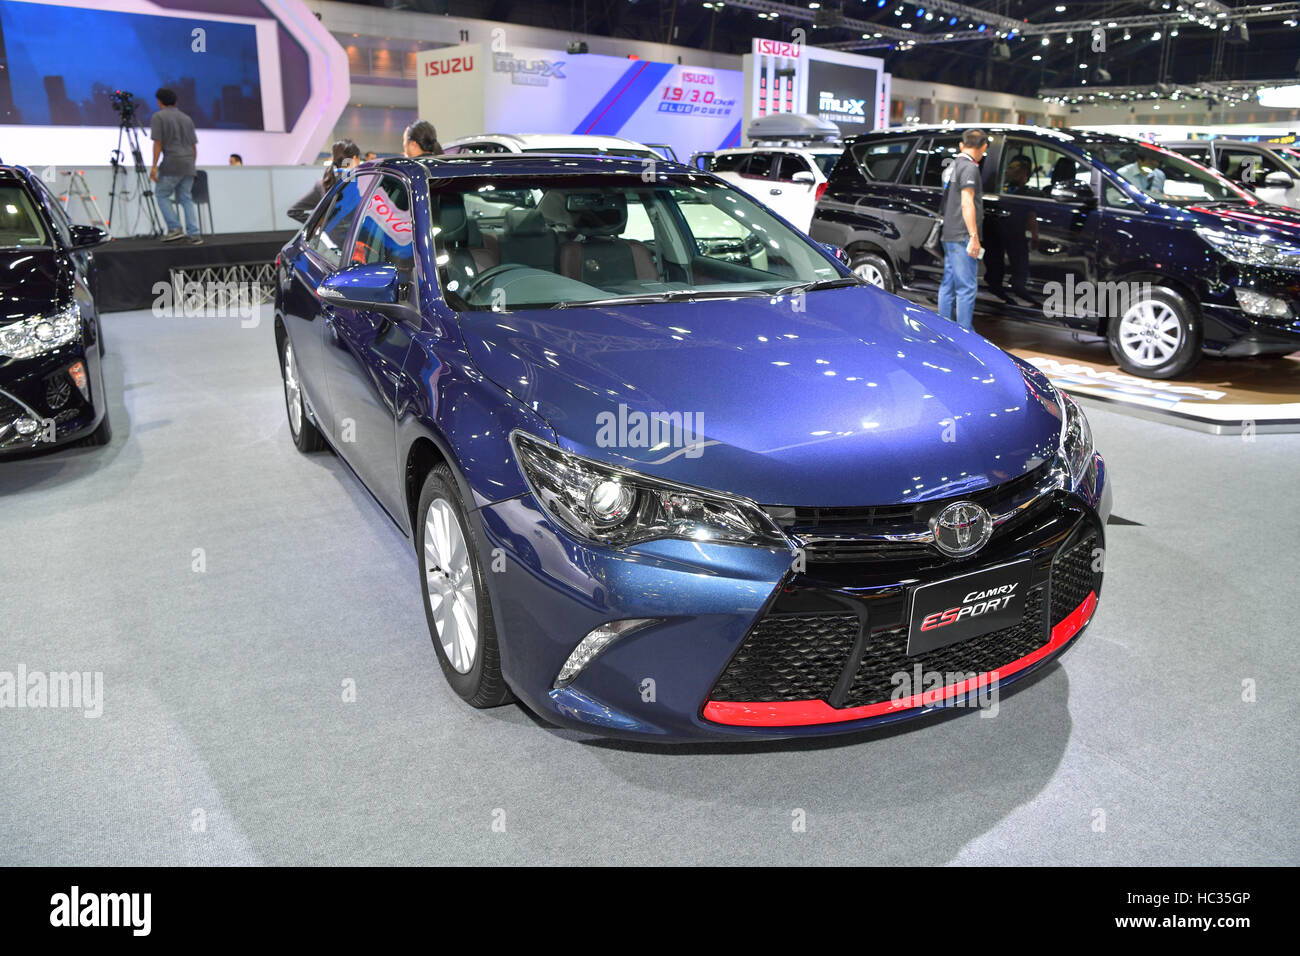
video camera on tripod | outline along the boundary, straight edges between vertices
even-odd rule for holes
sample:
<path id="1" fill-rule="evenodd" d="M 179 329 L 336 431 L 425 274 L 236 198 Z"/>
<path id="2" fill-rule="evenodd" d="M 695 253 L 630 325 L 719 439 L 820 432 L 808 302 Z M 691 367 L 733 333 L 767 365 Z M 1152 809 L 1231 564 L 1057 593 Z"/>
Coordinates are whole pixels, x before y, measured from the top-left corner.
<path id="1" fill-rule="evenodd" d="M 124 137 L 131 151 L 136 185 L 135 196 L 139 201 L 149 221 L 149 230 L 136 235 L 160 236 L 163 232 L 160 214 L 153 201 L 154 191 L 139 143 L 139 135 L 142 131 L 137 114 L 137 100 L 131 92 L 123 90 L 114 90 L 110 98 L 112 106 L 119 118 L 118 146 L 111 154 L 110 163 L 113 169 L 108 224 L 112 223 L 117 193 L 121 187 L 124 203 L 132 197 L 128 186 L 119 187 L 119 174 L 126 175 L 123 142 Z"/>

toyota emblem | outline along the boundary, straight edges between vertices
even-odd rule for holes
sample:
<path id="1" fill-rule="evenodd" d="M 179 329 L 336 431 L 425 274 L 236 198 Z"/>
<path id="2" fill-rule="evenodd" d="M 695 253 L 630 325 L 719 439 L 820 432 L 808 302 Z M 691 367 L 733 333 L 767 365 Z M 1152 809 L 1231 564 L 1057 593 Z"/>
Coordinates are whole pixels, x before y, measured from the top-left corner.
<path id="1" fill-rule="evenodd" d="M 987 543 L 993 531 L 993 520 L 988 511 L 977 503 L 969 501 L 960 501 L 947 506 L 937 513 L 929 522 L 936 546 L 948 556 L 962 557 L 975 553 Z"/>

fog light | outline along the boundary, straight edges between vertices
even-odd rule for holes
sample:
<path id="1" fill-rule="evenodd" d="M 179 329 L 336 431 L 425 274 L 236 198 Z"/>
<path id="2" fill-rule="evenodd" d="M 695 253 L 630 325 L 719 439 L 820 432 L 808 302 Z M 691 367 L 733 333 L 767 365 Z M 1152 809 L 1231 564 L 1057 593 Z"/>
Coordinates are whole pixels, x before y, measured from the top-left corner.
<path id="1" fill-rule="evenodd" d="M 21 435 L 28 436 L 36 432 L 40 426 L 38 422 L 30 418 L 25 417 L 18 420 L 14 425 L 16 431 Z"/>
<path id="2" fill-rule="evenodd" d="M 586 666 L 606 647 L 618 638 L 655 622 L 659 619 L 625 619 L 604 624 L 589 632 L 582 640 L 566 660 L 555 681 L 554 686 L 557 690 L 571 683 Z"/>
<path id="3" fill-rule="evenodd" d="M 1234 291 L 1239 304 L 1245 314 L 1273 318 L 1290 318 L 1291 310 L 1286 300 L 1276 296 L 1270 295 L 1253 290 L 1237 287 Z"/>

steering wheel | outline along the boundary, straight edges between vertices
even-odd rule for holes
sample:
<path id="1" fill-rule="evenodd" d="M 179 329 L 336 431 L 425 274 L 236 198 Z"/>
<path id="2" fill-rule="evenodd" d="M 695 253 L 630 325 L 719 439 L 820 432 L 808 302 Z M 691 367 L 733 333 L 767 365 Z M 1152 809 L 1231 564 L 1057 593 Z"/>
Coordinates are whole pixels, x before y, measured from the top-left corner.
<path id="1" fill-rule="evenodd" d="M 468 300 L 481 286 L 500 275 L 512 270 L 527 269 L 532 267 L 516 263 L 503 263 L 492 267 L 472 278 L 461 292 L 461 297 Z"/>

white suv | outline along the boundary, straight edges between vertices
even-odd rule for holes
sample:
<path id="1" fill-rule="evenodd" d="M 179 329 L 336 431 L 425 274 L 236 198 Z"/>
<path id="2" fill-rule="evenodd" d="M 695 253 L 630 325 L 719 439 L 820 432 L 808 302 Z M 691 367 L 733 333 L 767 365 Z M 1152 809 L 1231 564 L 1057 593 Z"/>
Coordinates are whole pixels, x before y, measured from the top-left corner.
<path id="1" fill-rule="evenodd" d="M 458 139 L 444 145 L 444 154 L 536 153 L 561 153 L 649 158 L 661 161 L 663 157 L 644 145 L 619 137 L 599 135 L 565 134 L 479 134 Z"/>
<path id="2" fill-rule="evenodd" d="M 830 172 L 843 151 L 843 147 L 831 145 L 810 145 L 805 147 L 795 146 L 762 146 L 721 150 L 697 155 L 695 165 L 718 176 L 750 194 L 804 232 L 810 228 L 815 206 L 825 189 Z"/>

